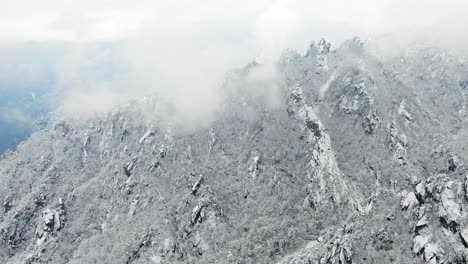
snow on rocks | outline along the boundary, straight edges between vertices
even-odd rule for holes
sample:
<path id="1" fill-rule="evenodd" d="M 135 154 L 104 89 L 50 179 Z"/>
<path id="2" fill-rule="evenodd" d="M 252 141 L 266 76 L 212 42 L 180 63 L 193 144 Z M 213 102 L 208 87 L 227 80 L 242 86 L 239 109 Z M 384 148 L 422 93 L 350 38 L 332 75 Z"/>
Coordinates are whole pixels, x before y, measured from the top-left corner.
<path id="1" fill-rule="evenodd" d="M 325 241 L 323 237 L 319 237 L 316 241 L 309 242 L 301 251 L 290 256 L 286 256 L 283 260 L 278 263 L 282 264 L 306 264 L 315 263 L 320 264 L 324 263 L 331 264 L 349 264 L 354 263 L 353 258 L 352 236 L 349 234 L 353 231 L 345 230 L 349 227 L 346 226 L 337 230 L 330 238 Z"/>
<path id="2" fill-rule="evenodd" d="M 147 139 L 155 135 L 155 132 L 150 130 L 148 131 L 140 138 L 139 142 L 140 144 L 144 143 Z"/>
<path id="3" fill-rule="evenodd" d="M 158 157 L 152 162 L 148 168 L 149 171 L 152 172 L 157 169 L 160 168 L 161 164 L 161 160 L 167 155 L 167 148 L 165 144 L 162 144 L 160 148 L 159 148 L 157 153 L 155 150 L 156 147 L 154 145 L 152 153 L 154 154 L 158 153 L 157 154 Z"/>
<path id="4" fill-rule="evenodd" d="M 309 140 L 314 146 L 312 152 L 312 158 L 310 162 L 311 172 L 309 175 L 311 182 L 309 185 L 308 191 L 311 198 L 316 201 L 314 203 L 322 203 L 322 197 L 329 196 L 326 193 L 328 188 L 331 188 L 332 192 L 331 194 L 334 202 L 340 204 L 342 194 L 345 193 L 346 185 L 342 180 L 342 176 L 337 164 L 333 151 L 331 147 L 331 142 L 329 136 L 324 131 L 322 124 L 318 119 L 314 119 L 315 116 L 310 107 L 305 109 L 306 114 L 304 120 L 306 126 L 309 131 Z"/>
<path id="5" fill-rule="evenodd" d="M 133 157 L 129 162 L 127 162 L 123 168 L 125 175 L 128 175 L 126 176 L 130 177 L 132 172 L 134 169 L 136 165 L 137 159 L 137 157 Z"/>
<path id="6" fill-rule="evenodd" d="M 167 147 L 163 144 L 159 149 L 159 156 L 160 158 L 164 158 L 167 154 Z"/>
<path id="7" fill-rule="evenodd" d="M 416 254 L 420 254 L 422 253 L 425 246 L 429 243 L 430 238 L 431 237 L 427 236 L 418 235 L 413 238 L 413 253 Z"/>
<path id="8" fill-rule="evenodd" d="M 196 195 L 203 182 L 203 175 L 200 175 L 198 180 L 194 183 L 191 189 L 191 193 L 194 195 Z"/>
<path id="9" fill-rule="evenodd" d="M 328 55 L 330 52 L 331 44 L 324 39 L 322 38 L 319 42 L 317 46 L 317 55 L 316 59 L 317 61 L 316 66 L 319 70 L 326 71 L 327 71 L 329 67 L 328 64 Z"/>
<path id="10" fill-rule="evenodd" d="M 424 200 L 426 196 L 426 188 L 424 182 L 421 182 L 417 184 L 415 188 L 417 198 L 419 199 L 417 200 Z"/>
<path id="11" fill-rule="evenodd" d="M 136 195 L 136 196 L 132 201 L 130 205 L 130 208 L 128 214 L 129 217 L 133 216 L 135 214 L 138 203 L 139 205 L 140 199 L 139 195 Z"/>
<path id="12" fill-rule="evenodd" d="M 421 216 L 421 217 L 416 224 L 416 228 L 417 230 L 423 228 L 427 226 L 428 224 L 429 223 L 426 215 L 425 215 Z"/>
<path id="13" fill-rule="evenodd" d="M 431 243 L 430 241 L 424 248 L 424 259 L 427 263 L 434 264 L 441 263 L 438 259 L 443 256 L 444 252 L 443 251 L 436 243 Z"/>
<path id="14" fill-rule="evenodd" d="M 361 120 L 361 124 L 364 129 L 366 134 L 373 134 L 379 125 L 380 121 L 374 101 L 368 90 L 375 86 L 374 77 L 364 69 L 358 68 L 353 68 L 350 70 L 345 72 L 339 77 L 335 77 L 335 85 L 339 92 L 335 92 L 336 101 L 335 106 L 338 112 L 347 115 L 353 115 L 353 117 Z"/>
<path id="15" fill-rule="evenodd" d="M 175 235 L 181 240 L 190 241 L 191 249 L 201 250 L 201 249 L 205 250 L 205 241 L 203 241 L 204 233 L 209 231 L 218 224 L 218 221 L 222 221 L 223 212 L 216 199 L 210 187 L 204 183 L 204 178 L 200 175 L 189 188 L 189 191 L 181 203 L 176 212 L 178 220 L 178 230 Z M 189 177 L 195 177 L 195 173 L 189 173 Z"/>
<path id="16" fill-rule="evenodd" d="M 352 259 L 353 255 L 352 246 L 352 239 L 350 235 L 353 231 L 353 225 L 349 225 L 345 224 L 342 228 L 338 229 L 330 240 L 325 245 L 325 253 L 320 259 L 320 263 L 343 264 L 349 264 L 353 263 Z"/>
<path id="17" fill-rule="evenodd" d="M 366 116 L 362 125 L 365 130 L 365 133 L 368 134 L 373 134 L 374 132 L 377 128 L 379 126 L 380 120 L 378 116 L 375 112 L 372 112 Z"/>
<path id="18" fill-rule="evenodd" d="M 324 127 L 312 107 L 307 104 L 301 87 L 298 85 L 290 89 L 290 98 L 288 110 L 289 114 L 295 117 L 302 122 L 303 129 L 306 134 L 307 143 L 311 145 L 311 151 L 310 170 L 307 170 L 307 176 L 309 180 L 307 191 L 308 195 L 305 200 L 312 208 L 317 209 L 323 203 L 327 201 L 326 197 L 332 197 L 332 201 L 337 204 L 340 204 L 345 193 L 349 194 L 346 183 L 343 179 L 331 145 L 331 140 Z M 356 202 L 356 197 L 349 199 L 352 203 Z"/>
<path id="19" fill-rule="evenodd" d="M 415 206 L 419 205 L 419 202 L 414 192 L 407 192 L 409 193 L 404 192 L 403 191 L 402 196 L 403 197 L 400 204 L 403 211 L 404 210 L 412 210 Z"/>
<path id="20" fill-rule="evenodd" d="M 153 171 L 156 169 L 158 169 L 160 166 L 160 161 L 159 159 L 154 161 L 153 161 L 148 168 L 148 170 L 152 172 Z"/>
<path id="21" fill-rule="evenodd" d="M 54 226 L 54 220 L 55 212 L 49 209 L 45 209 L 42 213 L 42 220 L 44 224 L 44 231 L 52 231 L 52 230 Z"/>
<path id="22" fill-rule="evenodd" d="M 448 169 L 447 167 L 448 172 L 454 172 L 457 168 L 457 167 L 461 166 L 460 158 L 458 156 L 454 155 L 453 155 L 449 158 L 448 163 Z"/>
<path id="23" fill-rule="evenodd" d="M 185 156 L 191 163 L 193 160 L 193 154 L 192 147 L 189 143 L 189 146 L 188 144 L 185 152 Z"/>
<path id="24" fill-rule="evenodd" d="M 464 192 L 465 198 L 466 199 L 468 200 L 468 175 L 465 176 L 464 185 L 463 184 L 464 188 Z"/>
<path id="25" fill-rule="evenodd" d="M 338 89 L 340 89 L 340 93 L 336 95 L 339 97 L 337 102 L 338 110 L 346 114 L 357 114 L 361 116 L 365 116 L 375 111 L 374 101 L 371 97 L 368 92 L 368 87 L 372 87 L 374 82 L 372 78 L 369 74 L 364 74 L 360 69 L 355 69 L 348 72 L 342 77 L 339 80 L 337 84 Z"/>
<path id="26" fill-rule="evenodd" d="M 216 139 L 216 135 L 213 129 L 211 128 L 209 132 L 209 140 L 208 145 L 209 149 L 209 153 L 211 153 L 211 150 L 212 152 L 214 146 L 215 146 L 217 140 Z"/>
<path id="27" fill-rule="evenodd" d="M 205 205 L 202 201 L 201 199 L 196 206 L 192 209 L 191 218 L 191 224 L 193 225 L 199 221 L 201 216 L 201 212 L 203 208 Z"/>
<path id="28" fill-rule="evenodd" d="M 425 262 L 432 264 L 444 263 L 444 261 L 442 260 L 445 253 L 443 249 L 437 245 L 439 244 L 430 241 L 432 240 L 431 235 L 416 235 L 413 240 L 413 253 L 422 257 Z"/>
<path id="29" fill-rule="evenodd" d="M 290 100 L 291 100 L 295 103 L 301 103 L 304 98 L 303 92 L 302 88 L 298 85 L 294 86 L 295 87 L 290 88 Z"/>
<path id="30" fill-rule="evenodd" d="M 37 239 L 36 244 L 39 246 L 43 244 L 47 239 L 49 235 L 61 230 L 65 224 L 66 218 L 65 207 L 62 199 L 60 197 L 59 201 L 58 206 L 54 209 L 47 208 L 42 211 L 39 224 L 36 230 L 36 237 Z"/>
<path id="31" fill-rule="evenodd" d="M 5 213 L 6 213 L 11 209 L 13 205 L 12 206 L 13 201 L 12 196 L 9 195 L 4 198 L 3 206 L 4 212 Z"/>
<path id="32" fill-rule="evenodd" d="M 441 202 L 439 206 L 439 212 L 438 214 L 440 218 L 443 225 L 453 231 L 455 232 L 464 216 L 462 213 L 462 209 L 460 204 L 456 202 L 456 196 L 453 190 L 455 184 L 450 180 L 445 186 L 441 194 Z"/>
<path id="33" fill-rule="evenodd" d="M 464 227 L 466 228 L 461 229 L 460 233 L 460 237 L 462 241 L 464 246 L 468 248 L 468 227 Z"/>
<path id="34" fill-rule="evenodd" d="M 335 241 L 333 245 L 332 249 L 329 253 L 324 259 L 329 263 L 338 264 L 351 264 L 352 262 L 352 252 L 349 245 L 345 242 L 339 241 Z"/>
<path id="35" fill-rule="evenodd" d="M 168 129 L 167 130 L 164 136 L 164 140 L 166 144 L 172 144 L 174 139 L 173 138 L 173 134 L 171 129 L 170 128 Z"/>
<path id="36" fill-rule="evenodd" d="M 253 178 L 257 177 L 259 171 L 259 167 L 260 159 L 258 155 L 255 155 L 250 163 L 248 170 L 251 177 Z"/>
<path id="37" fill-rule="evenodd" d="M 200 196 L 196 201 L 196 205 L 191 210 L 189 221 L 184 228 L 185 230 L 185 236 L 190 235 L 194 230 L 195 225 L 201 223 L 209 217 L 211 216 L 220 215 L 220 210 L 218 206 L 214 200 L 212 194 L 208 191 L 200 195 Z M 209 223 L 214 225 L 214 222 Z M 211 221 L 215 221 L 212 218 Z"/>
<path id="38" fill-rule="evenodd" d="M 83 163 L 86 163 L 88 158 L 88 148 L 91 141 L 90 137 L 88 133 L 85 133 L 83 136 L 82 142 L 83 158 Z"/>
<path id="39" fill-rule="evenodd" d="M 322 37 L 317 46 L 318 48 L 318 53 L 322 55 L 326 55 L 326 54 L 330 53 L 331 43 L 328 42 L 323 38 Z"/>
<path id="40" fill-rule="evenodd" d="M 415 220 L 410 225 L 414 230 L 415 235 L 413 239 L 413 253 L 419 256 L 427 263 L 439 264 L 442 263 L 457 263 L 458 260 L 462 259 L 467 247 L 468 232 L 466 228 L 467 221 L 464 197 L 465 197 L 463 180 L 455 178 L 446 174 L 439 174 L 429 178 L 422 182 L 415 183 L 415 191 L 403 191 L 401 207 L 406 208 L 407 216 Z"/>
<path id="41" fill-rule="evenodd" d="M 401 117 L 402 116 L 409 122 L 413 121 L 412 115 L 406 110 L 405 106 L 405 102 L 403 101 L 402 101 L 399 106 L 398 111 L 398 113 Z"/>
<path id="42" fill-rule="evenodd" d="M 316 61 L 316 65 L 315 65 L 318 71 L 327 71 L 328 69 L 328 54 L 330 53 L 331 49 L 331 44 L 328 42 L 323 38 L 318 42 L 317 46 L 313 41 L 310 45 L 307 51 L 305 56 L 313 59 Z"/>
<path id="43" fill-rule="evenodd" d="M 394 156 L 397 161 L 399 165 L 404 165 L 406 164 L 407 152 L 406 148 L 408 144 L 408 141 L 406 135 L 404 134 L 399 133 L 398 129 L 397 129 L 395 121 L 394 121 L 388 126 L 388 130 L 389 136 L 388 142 L 390 149 L 394 152 Z"/>

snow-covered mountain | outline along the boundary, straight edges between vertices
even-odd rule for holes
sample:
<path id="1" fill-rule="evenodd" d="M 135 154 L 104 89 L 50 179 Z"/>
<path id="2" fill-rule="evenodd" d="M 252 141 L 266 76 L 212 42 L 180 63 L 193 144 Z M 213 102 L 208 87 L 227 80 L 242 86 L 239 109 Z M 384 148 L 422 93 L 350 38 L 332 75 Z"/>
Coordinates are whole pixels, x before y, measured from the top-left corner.
<path id="1" fill-rule="evenodd" d="M 211 126 L 186 130 L 171 122 L 166 107 L 154 96 L 122 105 L 106 115 L 78 123 L 62 118 L 58 113 L 51 116 L 47 127 L 36 132 L 14 152 L 7 152 L 0 159 L 0 198 L 4 206 L 0 213 L 0 263 L 333 263 L 466 263 L 468 259 L 467 173 L 463 162 L 468 159 L 468 132 L 466 114 L 468 87 L 468 66 L 464 60 L 440 49 L 428 48 L 408 49 L 399 56 L 390 58 L 373 55 L 357 37 L 334 50 L 325 40 L 311 45 L 305 56 L 287 51 L 276 66 L 280 77 L 274 95 L 279 103 L 271 104 L 271 93 L 258 92 L 257 86 L 265 83 L 251 82 L 249 75 L 264 66 L 255 62 L 228 75 L 223 89 L 226 99 L 222 110 Z"/>

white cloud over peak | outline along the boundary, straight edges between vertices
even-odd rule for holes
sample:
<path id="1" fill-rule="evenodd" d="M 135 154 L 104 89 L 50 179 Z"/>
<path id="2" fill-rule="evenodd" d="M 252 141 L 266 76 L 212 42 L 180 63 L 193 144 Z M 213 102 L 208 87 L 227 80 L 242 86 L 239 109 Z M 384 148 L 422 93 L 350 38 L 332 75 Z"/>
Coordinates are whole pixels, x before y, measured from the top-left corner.
<path id="1" fill-rule="evenodd" d="M 461 0 L 415 0 L 411 1 L 397 0 L 320 0 L 248 0 L 229 1 L 221 0 L 191 1 L 187 0 L 170 1 L 86 0 L 79 1 L 63 0 L 51 0 L 35 1 L 20 0 L 12 1 L 0 0 L 0 42 L 46 41 L 55 40 L 75 43 L 62 58 L 55 62 L 55 68 L 58 75 L 57 87 L 66 97 L 58 99 L 64 107 L 70 108 L 70 113 L 78 113 L 82 116 L 107 109 L 130 98 L 155 93 L 175 102 L 177 111 L 194 122 L 209 119 L 221 103 L 218 89 L 225 71 L 231 68 L 241 66 L 258 56 L 264 61 L 274 61 L 285 49 L 290 48 L 304 52 L 310 41 L 325 37 L 336 46 L 342 41 L 358 35 L 365 39 L 378 39 L 391 34 L 391 40 L 384 43 L 401 47 L 415 39 L 427 41 L 447 47 L 467 51 L 468 39 L 464 34 L 468 28 L 468 20 L 463 12 L 468 9 L 468 2 Z M 86 70 L 89 65 L 98 64 L 102 58 L 127 65 L 127 71 L 116 78 L 102 80 Z M 115 50 L 92 48 L 105 42 L 121 47 Z"/>

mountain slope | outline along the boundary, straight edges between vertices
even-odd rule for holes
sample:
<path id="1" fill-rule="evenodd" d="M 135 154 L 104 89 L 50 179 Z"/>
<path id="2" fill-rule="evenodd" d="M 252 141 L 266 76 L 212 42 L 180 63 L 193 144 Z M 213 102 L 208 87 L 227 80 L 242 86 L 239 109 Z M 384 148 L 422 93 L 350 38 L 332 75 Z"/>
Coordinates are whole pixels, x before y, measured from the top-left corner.
<path id="1" fill-rule="evenodd" d="M 391 263 L 466 263 L 468 235 L 466 211 L 466 189 L 464 160 L 468 159 L 466 119 L 467 68 L 466 63 L 441 50 L 430 48 L 410 50 L 399 58 L 380 59 L 370 53 L 357 38 L 332 51 L 325 40 L 311 46 L 305 57 L 289 51 L 277 64 L 281 81 L 265 93 L 257 87 L 272 83 L 253 81 L 251 76 L 265 65 L 253 63 L 243 69 L 230 73 L 224 86 L 225 104 L 216 121 L 206 128 L 185 129 L 168 119 L 165 105 L 154 97 L 130 102 L 103 117 L 76 124 L 57 115 L 51 118 L 48 127 L 35 133 L 13 153 L 7 152 L 0 161 L 0 194 L 4 209 L 0 214 L 0 261 L 8 263 Z"/>

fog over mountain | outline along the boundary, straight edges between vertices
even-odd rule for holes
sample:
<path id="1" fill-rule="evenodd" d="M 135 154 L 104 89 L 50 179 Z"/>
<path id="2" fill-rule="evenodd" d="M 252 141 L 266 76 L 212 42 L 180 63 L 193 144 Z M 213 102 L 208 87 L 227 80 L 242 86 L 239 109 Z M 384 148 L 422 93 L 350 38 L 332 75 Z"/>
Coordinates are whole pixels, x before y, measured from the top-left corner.
<path id="1" fill-rule="evenodd" d="M 225 73 L 231 69 L 241 67 L 255 58 L 270 63 L 276 61 L 286 49 L 292 49 L 304 55 L 311 40 L 317 40 L 323 37 L 338 46 L 345 41 L 357 36 L 368 42 L 372 42 L 378 56 L 396 55 L 408 46 L 429 45 L 465 53 L 468 42 L 463 33 L 467 30 L 468 22 L 463 11 L 468 8 L 466 2 L 461 0 L 435 1 L 380 1 L 358 0 L 306 1 L 302 0 L 284 1 L 238 1 L 234 3 L 210 0 L 199 3 L 183 0 L 172 3 L 164 1 L 140 1 L 136 4 L 125 1 L 67 1 L 47 0 L 38 2 L 24 1 L 4 1 L 0 13 L 0 29 L 2 76 L 0 86 L 14 94 L 23 83 L 51 94 L 43 102 L 52 110 L 63 107 L 69 115 L 79 119 L 108 111 L 117 105 L 136 98 L 155 93 L 170 100 L 174 100 L 180 112 L 190 114 L 186 118 L 196 124 L 199 110 L 201 115 L 210 115 L 220 107 L 214 103 L 219 100 L 218 88 L 223 82 Z M 199 102 L 203 102 L 205 106 L 201 109 Z"/>
<path id="2" fill-rule="evenodd" d="M 461 1 L 340 1 L 206 1 L 199 3 L 188 1 L 66 1 L 49 0 L 38 2 L 22 1 L 2 3 L 0 14 L 0 171 L 0 263 L 159 263 L 279 263 L 283 264 L 330 263 L 468 263 L 468 173 L 464 163 L 468 160 L 468 131 L 466 114 L 468 90 L 468 68 L 466 3 Z"/>

